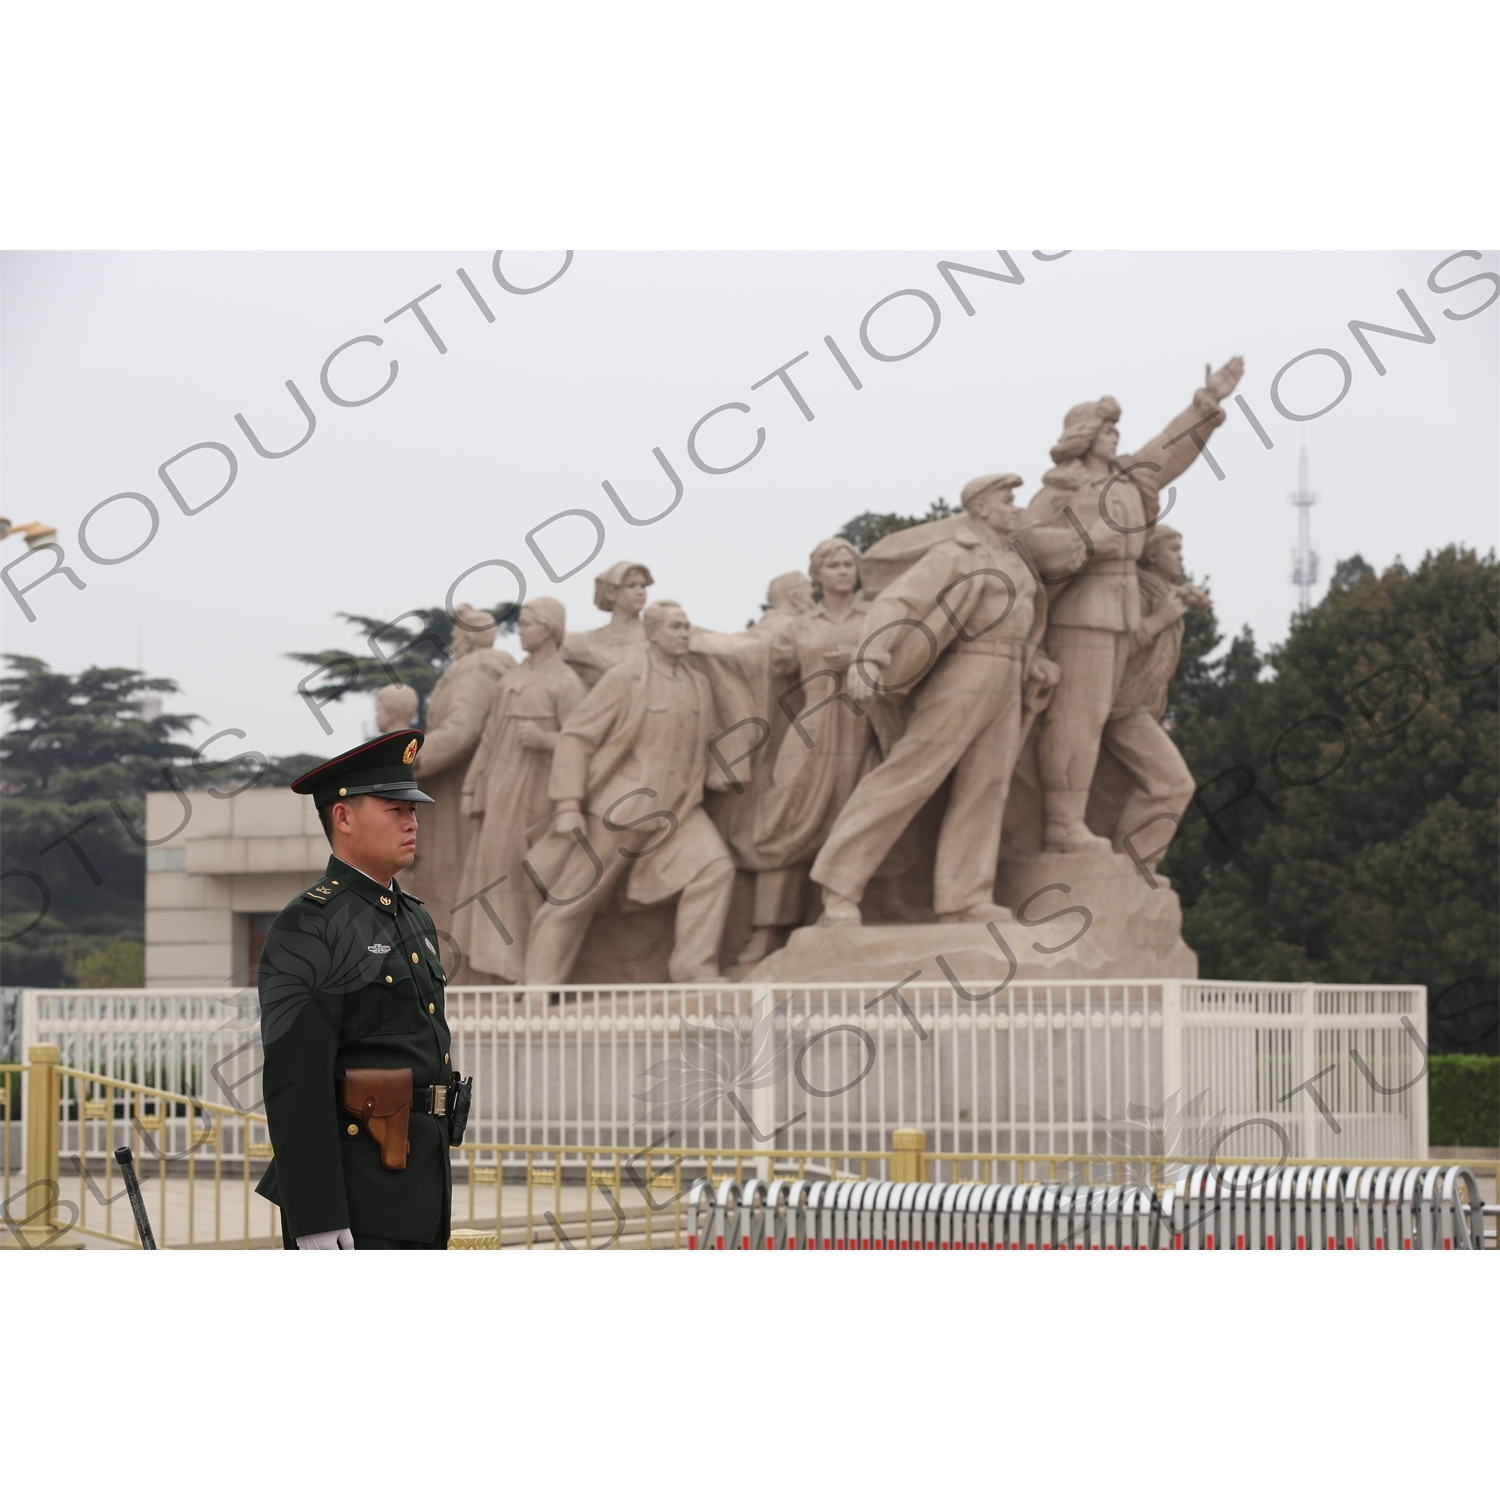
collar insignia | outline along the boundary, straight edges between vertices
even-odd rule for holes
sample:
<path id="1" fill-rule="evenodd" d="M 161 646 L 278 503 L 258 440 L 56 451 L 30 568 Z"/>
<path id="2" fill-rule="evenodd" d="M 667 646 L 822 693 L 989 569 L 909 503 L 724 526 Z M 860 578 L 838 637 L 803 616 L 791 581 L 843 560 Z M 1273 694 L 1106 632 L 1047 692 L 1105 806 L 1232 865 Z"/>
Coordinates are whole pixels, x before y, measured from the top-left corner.
<path id="1" fill-rule="evenodd" d="M 388 907 L 392 905 L 392 898 L 386 895 L 382 895 L 378 898 L 381 904 Z"/>

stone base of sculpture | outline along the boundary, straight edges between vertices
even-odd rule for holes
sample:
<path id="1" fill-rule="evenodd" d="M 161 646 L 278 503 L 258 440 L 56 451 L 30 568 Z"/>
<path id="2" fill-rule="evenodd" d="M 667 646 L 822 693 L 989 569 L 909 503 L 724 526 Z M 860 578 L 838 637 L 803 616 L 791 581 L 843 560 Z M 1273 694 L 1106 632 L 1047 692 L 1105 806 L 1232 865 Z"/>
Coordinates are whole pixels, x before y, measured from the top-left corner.
<path id="1" fill-rule="evenodd" d="M 1197 955 L 1182 942 L 1180 901 L 1163 877 L 1153 892 L 1129 860 L 1115 855 L 1037 853 L 1001 862 L 995 898 L 1027 918 L 997 924 L 1014 960 L 1016 982 L 1093 981 L 1132 978 L 1195 978 L 1198 973 Z M 939 955 L 961 981 L 996 983 L 1011 973 L 1010 961 L 983 924 L 902 923 L 859 927 L 808 927 L 796 930 L 785 947 L 768 956 L 746 976 L 747 980 L 776 983 L 835 982 L 894 984 L 919 969 L 923 981 L 944 982 Z"/>

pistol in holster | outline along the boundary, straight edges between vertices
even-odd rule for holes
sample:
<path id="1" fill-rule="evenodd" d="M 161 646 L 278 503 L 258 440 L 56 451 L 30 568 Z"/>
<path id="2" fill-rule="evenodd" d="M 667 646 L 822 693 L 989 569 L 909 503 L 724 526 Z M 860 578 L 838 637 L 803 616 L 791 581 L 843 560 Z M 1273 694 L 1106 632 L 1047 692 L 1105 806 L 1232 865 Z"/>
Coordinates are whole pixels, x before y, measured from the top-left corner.
<path id="1" fill-rule="evenodd" d="M 408 1069 L 351 1069 L 342 1074 L 340 1095 L 343 1111 L 359 1120 L 380 1147 L 382 1166 L 391 1170 L 405 1170 L 409 1150 L 408 1133 L 413 1094 L 412 1071 Z"/>

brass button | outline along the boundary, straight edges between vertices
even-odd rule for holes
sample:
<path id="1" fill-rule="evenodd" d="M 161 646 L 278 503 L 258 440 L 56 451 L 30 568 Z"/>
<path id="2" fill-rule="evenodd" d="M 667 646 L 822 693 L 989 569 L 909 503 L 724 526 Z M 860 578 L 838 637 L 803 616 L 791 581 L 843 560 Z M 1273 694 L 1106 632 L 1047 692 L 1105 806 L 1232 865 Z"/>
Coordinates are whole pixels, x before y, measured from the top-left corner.
<path id="1" fill-rule="evenodd" d="M 331 884 L 336 886 L 341 883 L 336 879 L 331 880 Z"/>
<path id="2" fill-rule="evenodd" d="M 428 1008 L 429 1014 L 435 1014 L 435 1003 L 429 1003 Z"/>
<path id="3" fill-rule="evenodd" d="M 449 1054 L 444 1054 L 443 1060 L 445 1064 L 449 1063 L 450 1059 Z"/>
<path id="4" fill-rule="evenodd" d="M 393 979 L 391 975 L 387 974 L 385 977 L 385 981 L 389 984 L 393 982 Z"/>
<path id="5" fill-rule="evenodd" d="M 345 787 L 340 787 L 339 794 L 341 797 L 347 795 L 347 791 Z"/>
<path id="6" fill-rule="evenodd" d="M 417 953 L 413 952 L 411 955 L 411 960 L 414 964 L 419 961 Z"/>
<path id="7" fill-rule="evenodd" d="M 357 1136 L 359 1132 L 359 1125 L 351 1123 L 347 1128 L 347 1134 L 351 1136 Z"/>

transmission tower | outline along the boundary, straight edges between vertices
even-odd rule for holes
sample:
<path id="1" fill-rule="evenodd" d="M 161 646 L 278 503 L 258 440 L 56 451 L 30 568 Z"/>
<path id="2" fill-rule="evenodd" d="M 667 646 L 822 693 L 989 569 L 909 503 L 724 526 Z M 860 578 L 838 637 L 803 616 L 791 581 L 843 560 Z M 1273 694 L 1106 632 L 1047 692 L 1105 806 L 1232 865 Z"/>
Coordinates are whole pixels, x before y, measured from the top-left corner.
<path id="1" fill-rule="evenodd" d="M 1299 588 L 1299 610 L 1305 612 L 1311 605 L 1311 591 L 1318 577 L 1319 555 L 1312 549 L 1309 511 L 1319 498 L 1310 490 L 1308 456 L 1304 445 L 1298 459 L 1298 488 L 1289 498 L 1291 503 L 1298 511 L 1297 545 L 1292 552 L 1292 568 L 1291 581 Z"/>

